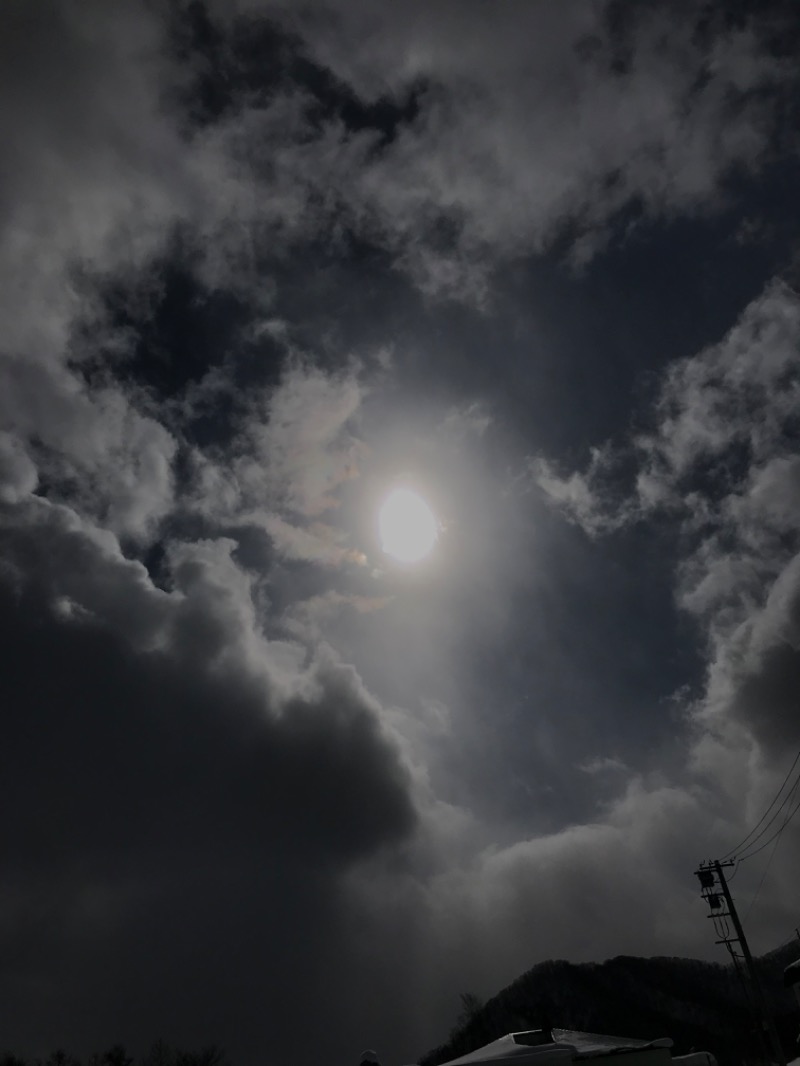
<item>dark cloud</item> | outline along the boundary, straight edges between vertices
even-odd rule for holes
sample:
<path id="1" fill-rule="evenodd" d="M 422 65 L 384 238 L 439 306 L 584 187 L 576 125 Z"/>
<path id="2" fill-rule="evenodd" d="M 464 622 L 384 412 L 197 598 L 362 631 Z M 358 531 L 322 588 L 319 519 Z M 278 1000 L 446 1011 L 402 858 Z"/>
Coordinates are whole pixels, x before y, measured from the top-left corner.
<path id="1" fill-rule="evenodd" d="M 5 978 L 20 1026 L 5 1039 L 31 1044 L 19 976 L 34 975 L 45 954 L 54 970 L 41 1009 L 52 1018 L 31 1047 L 44 1053 L 48 1039 L 82 1045 L 113 1038 L 112 1019 L 118 1017 L 122 1036 L 139 1044 L 160 1032 L 187 1040 L 224 1038 L 234 1052 L 252 1054 L 254 1032 L 263 1023 L 261 1048 L 287 1038 L 283 1011 L 295 1016 L 324 968 L 337 965 L 330 941 L 342 920 L 341 877 L 354 864 L 412 835 L 417 819 L 410 778 L 378 704 L 365 691 L 354 671 L 323 652 L 303 671 L 290 647 L 270 649 L 254 629 L 247 581 L 218 544 L 173 549 L 174 592 L 153 589 L 140 565 L 124 561 L 107 538 L 96 539 L 65 512 L 31 503 L 24 512 L 5 511 L 1 541 L 6 569 L 0 614 L 6 665 L 1 682 L 4 713 L 3 776 L 11 818 L 4 822 L 2 837 L 8 944 Z M 107 1003 L 109 1014 L 94 1026 L 86 1015 L 94 996 Z M 73 1013 L 56 1022 L 51 1012 L 63 994 Z M 101 975 L 109 966 L 115 972 L 113 999 Z M 133 996 L 135 1013 L 123 1005 Z M 302 1052 L 293 1061 L 312 1061 Z"/>
<path id="2" fill-rule="evenodd" d="M 746 17 L 733 26 L 712 18 L 716 33 L 697 33 L 704 14 L 684 5 L 681 20 L 666 11 L 642 13 L 628 5 L 625 19 L 604 18 L 604 8 L 568 3 L 545 15 L 516 4 L 505 20 L 492 20 L 480 4 L 447 4 L 433 14 L 423 5 L 413 5 L 401 18 L 384 12 L 379 16 L 358 3 L 314 4 L 309 18 L 288 17 L 314 57 L 355 88 L 362 100 L 400 99 L 422 81 L 428 86 L 415 117 L 404 125 L 383 152 L 373 155 L 344 197 L 354 217 L 395 247 L 400 262 L 423 288 L 438 293 L 485 295 L 485 275 L 496 257 L 515 256 L 548 246 L 571 229 L 575 261 L 585 262 L 610 239 L 609 224 L 625 209 L 651 216 L 712 208 L 732 168 L 758 168 L 766 150 L 773 112 L 769 101 L 792 73 L 770 49 L 762 21 Z M 247 8 L 282 17 L 282 4 L 255 4 Z M 628 61 L 620 63 L 621 25 L 625 24 Z"/>
<path id="3" fill-rule="evenodd" d="M 181 847 L 181 825 L 187 830 L 186 844 L 205 847 L 252 846 L 261 838 L 282 838 L 285 848 L 353 857 L 412 830 L 414 818 L 406 774 L 380 722 L 380 708 L 365 692 L 353 670 L 324 657 L 293 680 L 291 647 L 273 649 L 260 637 L 253 617 L 248 578 L 231 562 L 224 544 L 173 548 L 174 592 L 153 589 L 140 567 L 108 552 L 78 528 L 69 528 L 67 515 L 45 513 L 17 530 L 4 523 L 3 544 L 6 565 L 36 576 L 19 580 L 5 596 L 6 646 L 17 671 L 5 671 L 6 706 L 13 710 L 14 731 L 7 733 L 8 776 L 20 775 L 28 788 L 44 777 L 57 790 L 74 776 L 78 790 L 65 790 L 61 813 L 66 826 L 98 845 L 126 850 L 145 833 L 154 845 L 163 832 L 172 847 Z M 93 778 L 96 772 L 105 801 L 98 804 Z M 281 813 L 290 798 L 293 816 L 288 824 Z"/>

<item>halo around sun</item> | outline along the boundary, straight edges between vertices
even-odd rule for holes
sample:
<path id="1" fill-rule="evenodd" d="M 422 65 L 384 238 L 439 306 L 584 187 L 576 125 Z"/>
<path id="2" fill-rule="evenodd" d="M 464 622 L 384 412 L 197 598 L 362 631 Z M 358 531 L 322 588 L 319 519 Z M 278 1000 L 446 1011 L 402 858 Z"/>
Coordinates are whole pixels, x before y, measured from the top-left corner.
<path id="1" fill-rule="evenodd" d="M 402 563 L 414 563 L 420 561 L 431 552 L 438 538 L 439 524 L 427 503 L 414 490 L 399 488 L 391 492 L 382 505 L 379 514 L 378 523 L 381 546 L 384 552 Z"/>

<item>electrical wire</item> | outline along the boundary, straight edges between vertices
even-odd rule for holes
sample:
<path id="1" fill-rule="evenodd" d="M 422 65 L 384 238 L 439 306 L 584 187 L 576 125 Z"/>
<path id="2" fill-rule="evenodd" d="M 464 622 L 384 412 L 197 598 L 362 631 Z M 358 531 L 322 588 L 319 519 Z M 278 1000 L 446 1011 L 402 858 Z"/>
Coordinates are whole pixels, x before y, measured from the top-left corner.
<path id="1" fill-rule="evenodd" d="M 737 858 L 741 862 L 755 854 L 762 849 L 750 850 L 772 827 L 775 822 L 780 816 L 784 808 L 791 805 L 800 782 L 800 774 L 799 772 L 792 786 L 772 815 L 760 830 L 744 848 L 740 848 Z M 773 804 L 783 790 L 786 780 L 774 799 Z M 752 835 L 757 826 L 747 835 Z M 766 846 L 767 841 L 762 847 Z"/>
<path id="2" fill-rule="evenodd" d="M 780 834 L 778 834 L 775 839 L 773 847 L 756 890 L 752 898 L 742 921 L 745 924 L 758 898 L 777 848 L 780 841 Z"/>
<path id="3" fill-rule="evenodd" d="M 757 848 L 741 856 L 739 860 L 741 862 L 753 857 L 764 849 L 774 840 L 780 837 L 786 827 L 800 808 L 800 799 L 788 813 L 783 822 L 776 832 Z M 779 811 L 786 805 L 787 801 L 793 800 L 796 792 L 800 783 L 800 776 L 799 776 L 792 789 L 780 807 Z M 758 837 L 754 839 L 750 846 L 758 840 L 765 830 Z"/>
<path id="4" fill-rule="evenodd" d="M 731 956 L 733 966 L 742 990 L 744 1003 L 749 1014 L 753 1016 L 754 1012 L 750 993 L 741 968 L 741 961 L 730 942 L 726 946 Z"/>
<path id="5" fill-rule="evenodd" d="M 737 853 L 745 847 L 746 843 L 752 835 L 762 824 L 769 814 L 789 780 L 792 773 L 800 760 L 800 750 L 799 748 L 793 762 L 786 775 L 780 787 L 759 821 L 735 847 L 731 849 L 722 856 L 722 860 Z"/>
<path id="6" fill-rule="evenodd" d="M 758 885 L 742 921 L 746 922 L 759 896 L 765 881 L 773 859 L 778 847 L 783 832 L 800 807 L 800 800 L 798 800 L 794 807 L 789 811 L 779 829 L 764 844 L 749 855 L 743 856 L 740 861 L 752 857 L 773 842 L 773 846 Z M 800 777 L 787 797 L 794 797 L 800 784 Z"/>
<path id="7" fill-rule="evenodd" d="M 712 918 L 715 931 L 720 941 L 726 944 L 726 946 L 730 946 L 731 932 L 727 919 L 724 915 L 717 916 L 712 914 Z"/>
<path id="8" fill-rule="evenodd" d="M 766 841 L 758 848 L 743 858 L 747 859 L 752 858 L 766 848 L 773 841 L 781 836 L 782 832 L 800 808 L 800 801 L 799 801 L 787 816 L 784 822 L 774 835 Z"/>

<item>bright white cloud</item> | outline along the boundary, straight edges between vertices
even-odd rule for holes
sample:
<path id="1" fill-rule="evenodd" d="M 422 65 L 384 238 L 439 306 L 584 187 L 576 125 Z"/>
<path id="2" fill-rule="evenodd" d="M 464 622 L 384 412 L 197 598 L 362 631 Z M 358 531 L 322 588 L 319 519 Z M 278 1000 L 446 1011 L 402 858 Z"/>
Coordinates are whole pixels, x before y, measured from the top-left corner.
<path id="1" fill-rule="evenodd" d="M 722 784 L 746 825 L 775 786 L 787 753 L 800 742 L 800 723 L 795 698 L 800 672 L 800 531 L 798 513 L 796 426 L 800 388 L 797 354 L 800 337 L 800 298 L 786 283 L 775 281 L 745 309 L 737 323 L 720 343 L 667 367 L 652 414 L 652 429 L 616 449 L 618 470 L 593 460 L 587 472 L 557 477 L 547 463 L 537 466 L 539 482 L 548 498 L 593 532 L 617 528 L 621 522 L 643 521 L 665 512 L 682 532 L 683 554 L 676 575 L 677 604 L 695 618 L 704 640 L 707 665 L 705 691 L 693 709 L 697 731 L 692 754 L 693 767 Z M 627 491 L 621 473 L 627 466 Z"/>

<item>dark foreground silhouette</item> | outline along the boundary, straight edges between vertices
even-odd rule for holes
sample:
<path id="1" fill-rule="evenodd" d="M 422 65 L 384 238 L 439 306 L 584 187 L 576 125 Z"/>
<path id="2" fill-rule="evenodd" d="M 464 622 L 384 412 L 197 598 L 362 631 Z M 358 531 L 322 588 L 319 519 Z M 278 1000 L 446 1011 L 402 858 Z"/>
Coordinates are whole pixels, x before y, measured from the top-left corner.
<path id="1" fill-rule="evenodd" d="M 648 1040 L 666 1035 L 674 1040 L 673 1054 L 683 1054 L 695 1048 L 713 1052 L 721 1066 L 735 1066 L 760 1060 L 760 1048 L 744 988 L 733 966 L 688 959 L 663 957 L 647 958 L 620 956 L 602 963 L 573 964 L 562 960 L 539 963 L 484 1004 L 474 994 L 462 993 L 460 1016 L 447 1041 L 418 1059 L 421 1066 L 434 1066 L 467 1053 L 513 1031 L 555 1027 Z M 25 1059 L 7 1051 L 0 1053 L 0 1066 L 233 1066 L 219 1047 L 210 1046 L 197 1051 L 180 1050 L 158 1040 L 146 1055 L 136 1060 L 120 1045 L 82 1059 L 58 1049 L 45 1059 Z M 792 994 L 783 987 L 783 970 L 800 957 L 800 943 L 793 941 L 756 960 L 765 994 L 772 1008 L 788 1060 L 798 1056 L 797 1034 L 800 1029 L 800 1014 Z"/>
<path id="2" fill-rule="evenodd" d="M 461 995 L 462 1012 L 447 1041 L 419 1059 L 421 1066 L 435 1066 L 476 1049 L 512 1031 L 556 1027 L 643 1039 L 670 1037 L 674 1042 L 673 1054 L 685 1054 L 693 1048 L 713 1052 L 721 1066 L 739 1066 L 744 1062 L 760 1060 L 760 1044 L 744 989 L 733 966 L 688 959 L 664 957 L 644 958 L 621 956 L 602 963 L 573 964 L 565 961 L 547 961 L 532 968 L 484 1004 L 468 992 Z M 756 960 L 764 989 L 773 1011 L 788 1060 L 799 1054 L 796 1042 L 800 1021 L 795 998 L 783 986 L 783 969 L 800 957 L 800 943 L 795 940 Z"/>
<path id="3" fill-rule="evenodd" d="M 77 1058 L 63 1050 L 56 1050 L 47 1059 L 25 1059 L 7 1051 L 0 1053 L 0 1066 L 230 1066 L 222 1050 L 215 1046 L 209 1046 L 197 1051 L 186 1051 L 174 1048 L 162 1041 L 156 1041 L 145 1056 L 136 1060 L 128 1054 L 123 1046 L 116 1045 L 104 1052 L 93 1054 L 84 1059 Z"/>

